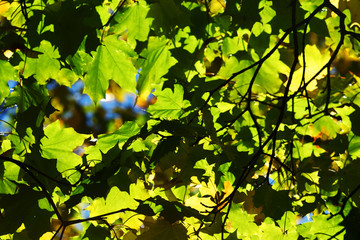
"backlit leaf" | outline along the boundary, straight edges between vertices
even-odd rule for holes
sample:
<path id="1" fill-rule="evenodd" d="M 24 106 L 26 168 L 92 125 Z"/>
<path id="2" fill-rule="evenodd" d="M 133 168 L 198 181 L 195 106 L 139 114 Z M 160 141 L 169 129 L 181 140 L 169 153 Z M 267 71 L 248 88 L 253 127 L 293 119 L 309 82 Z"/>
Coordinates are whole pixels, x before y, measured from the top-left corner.
<path id="1" fill-rule="evenodd" d="M 105 93 L 109 85 L 109 80 L 114 80 L 121 88 L 135 93 L 136 83 L 136 70 L 131 61 L 130 57 L 123 50 L 121 42 L 123 40 L 116 40 L 112 38 L 104 42 L 106 43 L 98 47 L 96 52 L 93 53 L 93 60 L 89 67 L 84 79 L 85 83 L 85 87 L 84 92 L 90 96 L 95 103 L 105 97 Z"/>
<path id="2" fill-rule="evenodd" d="M 147 40 L 148 35 L 150 30 L 150 26 L 152 19 L 147 17 L 147 15 L 149 8 L 145 0 L 141 0 L 133 3 L 128 7 L 121 13 L 116 15 L 115 20 L 119 23 L 114 26 L 114 31 L 118 33 L 123 33 L 121 32 L 128 31 L 128 36 L 132 41 L 136 40 L 143 41 Z"/>
<path id="3" fill-rule="evenodd" d="M 17 80 L 16 73 L 15 69 L 12 67 L 10 63 L 4 60 L 0 60 L 0 102 L 2 102 L 5 97 L 7 97 L 10 92 L 9 90 L 8 83 L 9 80 L 13 80 L 13 81 Z"/>
<path id="4" fill-rule="evenodd" d="M 277 92 L 282 84 L 283 83 L 279 76 L 280 72 L 282 74 L 286 74 L 289 72 L 289 68 L 285 63 L 280 60 L 280 55 L 279 51 L 275 51 L 264 63 L 259 72 L 259 74 L 257 78 L 256 79 L 256 83 L 260 85 L 261 87 L 266 89 L 268 92 L 273 94 Z"/>
<path id="5" fill-rule="evenodd" d="M 330 57 L 330 51 L 326 49 L 324 52 L 320 52 L 316 45 L 305 45 L 305 65 L 303 62 L 303 54 L 300 54 L 299 58 L 299 62 L 302 66 L 301 68 L 297 69 L 294 73 L 292 81 L 290 86 L 290 90 L 294 92 L 301 86 L 302 83 L 303 71 L 304 64 L 306 68 L 304 78 L 306 84 L 307 82 L 317 74 L 320 69 L 329 61 Z M 326 68 L 318 74 L 315 79 L 307 85 L 307 90 L 312 91 L 317 88 L 317 81 L 315 80 L 321 79 L 325 77 L 327 73 Z"/>
<path id="6" fill-rule="evenodd" d="M 183 99 L 184 91 L 181 85 L 174 85 L 174 91 L 168 88 L 167 88 L 160 92 L 155 91 L 157 98 L 157 102 L 149 107 L 148 111 L 155 117 L 160 117 L 164 118 L 177 119 L 183 115 L 187 107 L 191 106 L 189 101 Z"/>
<path id="7" fill-rule="evenodd" d="M 27 58 L 26 64 L 24 66 L 25 69 L 23 74 L 26 78 L 34 75 L 34 77 L 40 84 L 44 84 L 50 79 L 56 79 L 59 73 L 60 67 L 60 62 L 56 59 L 60 58 L 60 56 L 58 51 L 49 41 L 43 40 L 38 47 L 33 49 L 42 53 L 36 58 Z"/>
<path id="8" fill-rule="evenodd" d="M 87 149 L 87 153 L 89 154 L 89 159 L 93 158 L 97 159 L 101 158 L 101 155 L 100 150 L 102 153 L 106 153 L 117 144 L 122 145 L 131 137 L 139 133 L 140 129 L 136 122 L 126 122 L 126 123 L 122 125 L 119 129 L 114 132 L 110 134 L 103 134 L 98 137 L 96 145 L 92 147 Z"/>
<path id="9" fill-rule="evenodd" d="M 360 159 L 360 107 L 359 27 L 356 1 L 292 0 L 275 1 L 257 0 L 249 1 L 201 0 L 137 0 L 63 1 L 31 0 L 25 1 L 0 1 L 0 239 L 28 240 L 71 239 L 177 240 L 214 239 L 232 240 L 359 239 L 357 228 L 360 217 L 360 187 L 359 183 Z M 329 63 L 330 73 L 323 69 Z"/>
<path id="10" fill-rule="evenodd" d="M 139 58 L 137 65 L 140 69 L 140 76 L 137 83 L 137 89 L 139 92 L 140 96 L 146 99 L 152 90 L 157 84 L 161 82 L 163 76 L 168 72 L 170 67 L 174 65 L 177 61 L 173 56 L 172 58 L 171 53 L 169 50 L 169 46 L 170 42 L 163 38 L 162 39 L 158 38 L 150 37 L 147 48 L 140 54 L 142 58 Z"/>
<path id="11" fill-rule="evenodd" d="M 124 209 L 136 209 L 139 203 L 134 200 L 127 192 L 121 191 L 116 187 L 112 187 L 106 198 L 107 199 L 102 198 L 98 198 L 93 201 L 88 208 L 86 209 L 90 211 L 90 217 L 92 217 L 112 212 L 118 211 Z M 119 214 L 114 214 L 107 217 L 108 222 L 112 223 L 113 222 L 117 220 L 119 216 Z"/>
<path id="12" fill-rule="evenodd" d="M 336 216 L 328 220 L 328 216 L 324 215 L 321 215 L 317 216 L 312 216 L 313 222 L 308 222 L 303 224 L 299 226 L 299 231 L 300 235 L 306 238 L 309 238 L 315 236 L 320 240 L 324 240 L 336 234 L 338 239 L 343 239 L 343 237 L 346 232 L 346 231 L 340 232 L 343 228 L 343 226 L 338 225 L 342 220 L 341 216 L 339 215 Z"/>
<path id="13" fill-rule="evenodd" d="M 82 164 L 82 160 L 80 156 L 77 155 L 73 152 L 75 148 L 82 145 L 85 139 L 89 137 L 89 135 L 81 134 L 75 132 L 73 128 L 64 128 L 60 126 L 60 122 L 57 121 L 45 127 L 44 132 L 45 136 L 41 140 L 41 155 L 45 158 L 50 159 L 58 161 L 56 165 L 58 171 L 66 175 L 71 174 L 68 172 L 67 174 L 66 170 L 74 169 L 77 166 Z"/>
<path id="14" fill-rule="evenodd" d="M 14 90 L 6 100 L 5 105 L 5 106 L 9 107 L 18 104 L 19 112 L 23 112 L 29 108 L 30 106 L 34 106 L 39 107 L 46 105 L 50 100 L 45 86 L 43 85 L 39 85 L 38 82 L 34 81 L 33 79 L 29 79 L 26 83 L 23 84 L 23 86 L 19 85 L 16 86 Z"/>

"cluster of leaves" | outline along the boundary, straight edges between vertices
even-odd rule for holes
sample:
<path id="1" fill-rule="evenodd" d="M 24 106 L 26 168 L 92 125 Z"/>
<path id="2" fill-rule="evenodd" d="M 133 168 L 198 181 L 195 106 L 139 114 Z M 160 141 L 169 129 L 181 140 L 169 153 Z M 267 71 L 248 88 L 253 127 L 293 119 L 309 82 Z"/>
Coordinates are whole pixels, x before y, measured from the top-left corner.
<path id="1" fill-rule="evenodd" d="M 358 61 L 360 33 L 357 23 L 352 21 L 349 8 L 341 11 L 329 1 L 288 0 L 282 1 L 260 0 L 182 0 L 106 0 L 102 1 L 76 0 L 9 0 L 0 2 L 0 46 L 0 100 L 5 108 L 16 106 L 17 112 L 11 133 L 2 136 L 0 163 L 0 239 L 207 239 L 358 239 L 360 234 L 356 227 L 360 219 L 360 189 L 358 173 L 360 169 L 360 129 L 357 123 L 360 112 L 360 74 Z M 59 120 L 53 121 L 56 111 L 46 85 L 54 80 L 60 85 L 69 87 L 79 79 L 84 83 L 84 94 L 88 94 L 95 104 L 104 98 L 110 83 L 137 95 L 137 103 L 145 102 L 152 91 L 158 100 L 139 117 L 127 120 L 115 131 L 98 135 L 77 132 Z M 300 224 L 296 220 L 311 213 L 313 221 Z M 19 82 L 10 93 L 8 80 Z"/>

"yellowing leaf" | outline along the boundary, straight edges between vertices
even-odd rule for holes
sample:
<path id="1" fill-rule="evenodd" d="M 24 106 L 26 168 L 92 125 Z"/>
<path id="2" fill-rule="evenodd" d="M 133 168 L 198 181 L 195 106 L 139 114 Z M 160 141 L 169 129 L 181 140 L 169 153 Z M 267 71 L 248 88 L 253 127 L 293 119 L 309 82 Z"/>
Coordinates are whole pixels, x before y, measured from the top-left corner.
<path id="1" fill-rule="evenodd" d="M 74 72 L 67 68 L 62 68 L 59 72 L 58 78 L 56 80 L 60 85 L 64 85 L 70 87 L 74 82 L 78 80 L 78 78 L 76 74 Z"/>
<path id="2" fill-rule="evenodd" d="M 299 57 L 299 62 L 302 66 L 301 68 L 297 69 L 294 73 L 290 87 L 290 90 L 293 92 L 297 91 L 301 85 L 302 78 L 303 74 L 303 67 L 305 66 L 305 82 L 307 83 L 310 79 L 314 77 L 317 72 L 329 61 L 330 57 L 330 51 L 325 49 L 325 53 L 321 53 L 319 49 L 314 45 L 305 45 L 305 64 L 303 62 L 303 53 Z M 324 78 L 328 74 L 325 68 L 312 82 L 307 85 L 307 91 L 314 91 L 317 87 L 317 80 Z"/>
<path id="3" fill-rule="evenodd" d="M 134 183 L 130 184 L 130 192 L 134 199 L 143 200 L 143 201 L 150 197 L 149 191 L 145 188 L 144 182 L 138 179 L 136 183 Z"/>
<path id="4" fill-rule="evenodd" d="M 270 3 L 272 2 L 268 1 L 265 1 L 266 4 L 265 4 L 263 8 L 260 12 L 259 15 L 261 16 L 262 22 L 263 23 L 265 24 L 271 21 L 276 15 L 276 13 L 272 7 L 271 9 Z"/>
<path id="5" fill-rule="evenodd" d="M 10 3 L 7 1 L 0 1 L 0 16 L 2 16 L 2 14 L 8 11 L 10 7 Z"/>
<path id="6" fill-rule="evenodd" d="M 209 4 L 208 5 L 208 6 L 210 13 L 211 16 L 214 16 L 224 11 L 226 6 L 226 1 L 224 0 L 210 0 Z"/>
<path id="7" fill-rule="evenodd" d="M 6 1 L 1 1 L 2 4 L 5 4 L 3 11 L 4 10 L 8 9 L 2 13 L 2 16 L 6 17 L 8 19 L 12 26 L 19 27 L 21 28 L 25 22 L 25 18 L 23 14 L 21 14 L 21 7 L 20 2 L 16 1 L 12 1 L 10 5 L 11 6 L 5 6 L 7 5 Z"/>
<path id="8" fill-rule="evenodd" d="M 324 135 L 326 135 L 326 138 L 324 139 L 334 139 L 336 136 L 340 131 L 341 130 L 340 125 L 336 119 L 335 119 L 330 116 L 324 116 L 314 123 L 314 128 L 316 129 Z"/>
<path id="9" fill-rule="evenodd" d="M 139 204 L 139 203 L 132 198 L 128 193 L 124 191 L 120 191 L 117 187 L 112 187 L 106 198 L 106 200 L 103 198 L 96 198 L 90 205 L 90 206 L 86 209 L 90 211 L 90 217 L 94 217 L 100 215 L 109 213 L 117 211 L 124 209 L 136 209 Z M 112 223 L 118 219 L 120 213 L 115 213 L 117 214 L 112 214 L 107 217 L 107 222 Z"/>
<path id="10" fill-rule="evenodd" d="M 54 234 L 55 233 L 49 232 L 44 233 L 42 236 L 41 236 L 39 240 L 51 240 L 53 238 Z"/>

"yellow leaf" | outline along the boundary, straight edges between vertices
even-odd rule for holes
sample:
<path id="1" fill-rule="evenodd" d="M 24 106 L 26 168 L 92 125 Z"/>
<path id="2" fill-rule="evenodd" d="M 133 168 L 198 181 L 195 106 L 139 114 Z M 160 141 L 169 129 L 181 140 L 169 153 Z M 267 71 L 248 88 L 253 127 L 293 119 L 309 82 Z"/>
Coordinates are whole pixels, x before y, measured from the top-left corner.
<path id="1" fill-rule="evenodd" d="M 0 1 L 0 16 L 4 15 L 2 14 L 6 12 L 7 12 L 10 7 L 10 3 L 7 1 Z"/>
<path id="2" fill-rule="evenodd" d="M 302 82 L 303 72 L 303 67 L 305 66 L 305 73 L 304 78 L 306 83 L 315 76 L 316 73 L 329 61 L 330 57 L 330 52 L 327 48 L 324 53 L 321 53 L 319 49 L 314 45 L 305 45 L 305 63 L 304 65 L 303 58 L 303 53 L 299 57 L 299 62 L 302 67 L 301 67 L 295 71 L 292 80 L 290 87 L 290 91 L 294 92 L 298 90 L 300 86 L 303 86 Z M 328 74 L 325 68 L 321 73 L 317 75 L 315 79 L 308 84 L 306 89 L 309 91 L 314 91 L 317 87 L 317 80 L 324 78 Z"/>
<path id="3" fill-rule="evenodd" d="M 210 13 L 211 16 L 214 16 L 219 13 L 224 11 L 225 9 L 226 4 L 225 0 L 211 0 L 208 5 L 208 6 Z"/>
<path id="4" fill-rule="evenodd" d="M 53 239 L 54 235 L 55 234 L 51 232 L 47 232 L 43 234 L 40 238 L 40 240 L 49 240 Z"/>

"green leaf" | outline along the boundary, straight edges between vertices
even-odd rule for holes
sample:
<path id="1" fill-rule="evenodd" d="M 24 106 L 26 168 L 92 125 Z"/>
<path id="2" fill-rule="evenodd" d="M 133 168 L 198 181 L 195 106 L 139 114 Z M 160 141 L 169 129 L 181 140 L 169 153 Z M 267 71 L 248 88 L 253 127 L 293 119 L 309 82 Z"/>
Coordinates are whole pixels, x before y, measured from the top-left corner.
<path id="1" fill-rule="evenodd" d="M 359 184 L 355 181 L 352 180 L 358 177 L 357 176 L 357 175 L 360 169 L 360 160 L 356 159 L 347 164 L 339 174 L 340 174 L 339 179 L 340 186 L 340 190 L 346 194 L 347 196 L 357 188 Z M 356 190 L 351 197 L 352 200 L 357 206 L 360 202 L 360 192 Z"/>
<path id="2" fill-rule="evenodd" d="M 73 128 L 64 128 L 60 126 L 60 121 L 56 121 L 47 126 L 44 130 L 45 135 L 41 140 L 41 153 L 42 157 L 49 159 L 56 159 L 56 164 L 57 170 L 65 176 L 69 176 L 72 172 L 67 170 L 73 169 L 77 166 L 82 165 L 82 160 L 80 156 L 75 154 L 73 151 L 75 148 L 82 145 L 85 139 L 91 135 L 80 134 L 76 132 Z"/>
<path id="3" fill-rule="evenodd" d="M 185 113 L 185 109 L 191 106 L 189 101 L 183 99 L 184 91 L 181 85 L 175 84 L 174 87 L 174 91 L 168 88 L 167 88 L 160 92 L 155 91 L 154 93 L 157 97 L 157 102 L 153 105 L 148 108 L 148 112 L 154 116 L 154 117 L 158 117 L 172 119 L 177 119 L 181 117 Z"/>
<path id="4" fill-rule="evenodd" d="M 311 12 L 315 10 L 315 8 L 322 4 L 324 2 L 321 0 L 302 0 L 300 1 L 301 5 L 301 8 L 309 12 Z"/>
<path id="5" fill-rule="evenodd" d="M 293 1 L 157 0 L 76 0 L 52 1 L 42 0 L 16 1 L 0 1 L 0 101 L 6 99 L 0 110 L 0 239 L 51 239 L 57 229 L 55 222 L 67 227 L 63 239 L 173 239 L 177 240 L 199 238 L 206 240 L 220 239 L 269 240 L 318 239 L 359 239 L 356 229 L 360 214 L 359 172 L 360 168 L 360 131 L 358 126 L 360 98 L 358 52 L 360 46 L 355 1 L 346 1 L 346 7 L 338 1 L 308 0 Z M 84 105 L 80 96 L 87 93 L 95 103 L 108 95 L 124 103 L 103 102 L 102 106 Z M 310 79 L 333 57 L 335 61 L 331 65 L 330 83 L 325 69 L 309 84 Z M 313 222 L 297 223 L 298 217 L 313 213 Z M 95 132 L 94 136 L 76 133 L 74 124 L 87 126 L 80 131 Z M 136 96 L 136 106 L 128 105 L 127 91 Z M 85 83 L 83 91 L 72 84 L 80 78 Z M 9 91 L 9 80 L 16 80 L 18 85 Z M 53 207 L 57 207 L 63 219 L 50 220 L 57 217 Z M 296 59 L 295 74 L 290 78 L 289 73 Z M 121 118 L 109 119 L 109 110 Z M 291 78 L 290 93 L 284 90 Z M 82 225 L 66 225 L 74 220 Z M 60 110 L 55 114 L 51 102 Z M 307 89 L 298 90 L 306 81 Z M 18 160 L 15 165 L 8 159 Z"/>
<path id="6" fill-rule="evenodd" d="M 298 227 L 298 230 L 301 236 L 305 238 L 310 238 L 316 236 L 316 239 L 323 240 L 331 238 L 331 237 L 336 235 L 336 238 L 341 239 L 343 239 L 344 235 L 347 231 L 340 232 L 344 227 L 338 224 L 342 223 L 342 219 L 341 215 L 337 215 L 333 217 L 330 220 L 328 215 L 320 215 L 316 216 L 312 216 L 313 222 L 309 222 L 302 224 Z M 341 234 L 336 234 L 339 233 Z"/>
<path id="7" fill-rule="evenodd" d="M 17 186 L 13 181 L 6 178 L 7 177 L 2 177 L 2 179 L 0 179 L 0 194 L 14 194 L 16 192 Z"/>
<path id="8" fill-rule="evenodd" d="M 20 167 L 13 163 L 6 161 L 2 162 L 1 161 L 0 170 L 0 194 L 15 194 L 16 191 L 18 187 L 16 181 L 19 179 Z"/>
<path id="9" fill-rule="evenodd" d="M 338 121 L 330 116 L 324 116 L 314 123 L 314 129 L 318 131 L 332 139 L 336 138 L 336 136 L 340 131 L 341 129 L 339 124 Z"/>
<path id="10" fill-rule="evenodd" d="M 56 78 L 58 84 L 63 85 L 69 87 L 78 80 L 78 77 L 74 72 L 67 68 L 61 68 L 61 69 L 57 78 L 57 80 Z"/>
<path id="11" fill-rule="evenodd" d="M 118 130 L 110 134 L 106 134 L 102 135 L 99 136 L 97 144 L 101 150 L 105 153 L 111 148 L 115 145 L 118 144 L 122 143 L 126 141 L 131 137 L 136 135 L 140 131 L 140 127 L 138 126 L 136 122 L 127 122 L 121 126 Z"/>
<path id="12" fill-rule="evenodd" d="M 105 97 L 105 93 L 109 85 L 109 80 L 114 80 L 121 88 L 135 93 L 136 85 L 136 78 L 135 76 L 137 72 L 131 61 L 130 56 L 127 54 L 128 50 L 122 40 L 116 40 L 112 37 L 104 40 L 104 45 L 99 46 L 96 52 L 93 52 L 93 60 L 89 67 L 84 79 L 85 85 L 84 93 L 87 93 L 95 103 Z"/>
<path id="13" fill-rule="evenodd" d="M 247 45 L 243 40 L 241 37 L 238 36 L 233 38 L 227 37 L 223 40 L 223 44 L 222 49 L 224 54 L 228 56 L 234 54 L 239 51 L 245 51 L 247 46 Z"/>
<path id="14" fill-rule="evenodd" d="M 168 221 L 160 220 L 155 223 L 148 223 L 150 229 L 142 234 L 136 239 L 141 240 L 150 240 L 167 239 L 182 240 L 186 240 L 188 239 L 187 235 L 187 231 L 185 227 L 181 224 L 177 223 L 171 225 Z"/>
<path id="15" fill-rule="evenodd" d="M 350 156 L 354 159 L 359 158 L 360 156 L 360 136 L 353 135 L 349 135 L 349 144 L 348 149 Z"/>
<path id="16" fill-rule="evenodd" d="M 23 86 L 17 85 L 14 90 L 6 100 L 5 102 L 5 106 L 8 107 L 12 106 L 17 105 L 20 113 L 25 112 L 30 106 L 41 107 L 45 107 L 50 100 L 47 90 L 45 85 L 40 85 L 32 79 L 27 79 Z"/>
<path id="17" fill-rule="evenodd" d="M 19 14 L 19 11 L 21 11 L 19 8 L 21 7 L 19 2 L 12 2 L 7 12 L 3 13 L 3 16 L 7 18 L 11 23 L 12 26 L 20 27 L 21 28 L 24 24 L 26 21 L 26 20 L 23 14 Z M 4 2 L 3 4 L 5 4 Z"/>
<path id="18" fill-rule="evenodd" d="M 87 36 L 85 36 L 85 37 L 81 43 L 76 53 L 72 56 L 67 57 L 66 61 L 71 67 L 73 72 L 79 76 L 83 76 L 88 70 L 93 59 L 91 55 L 86 52 L 86 44 Z"/>
<path id="19" fill-rule="evenodd" d="M 291 201 L 291 200 L 289 196 L 289 192 L 285 190 L 277 191 L 274 190 L 269 186 L 265 184 L 258 189 L 257 189 L 253 198 L 254 203 L 256 207 L 263 207 L 263 211 L 265 215 L 271 217 L 275 219 L 280 219 L 283 214 L 283 212 L 292 210 Z"/>
<path id="20" fill-rule="evenodd" d="M 134 42 L 134 39 L 141 41 L 145 41 L 148 39 L 148 35 L 150 30 L 150 25 L 153 19 L 146 17 L 149 10 L 148 4 L 144 0 L 140 0 L 133 3 L 127 7 L 125 11 L 123 11 L 119 14 L 117 14 L 114 19 L 119 23 L 114 25 L 114 31 L 117 33 L 122 33 L 127 30 L 129 40 Z"/>
<path id="21" fill-rule="evenodd" d="M 140 128 L 137 124 L 136 122 L 125 122 L 119 129 L 112 133 L 99 135 L 96 145 L 92 147 L 86 149 L 86 153 L 90 154 L 89 155 L 88 158 L 91 159 L 101 159 L 101 153 L 106 153 L 117 144 L 121 145 L 133 136 L 134 136 L 140 132 Z"/>
<path id="22" fill-rule="evenodd" d="M 24 66 L 25 69 L 23 74 L 25 78 L 27 78 L 33 75 L 36 80 L 41 84 L 45 84 L 49 79 L 56 79 L 58 76 L 60 68 L 60 62 L 56 59 L 61 58 L 58 51 L 55 46 L 54 46 L 49 42 L 45 40 L 40 42 L 40 46 L 33 49 L 34 50 L 43 53 L 39 55 L 38 58 L 27 58 L 26 63 Z"/>
<path id="23" fill-rule="evenodd" d="M 275 240 L 280 239 L 283 237 L 283 233 L 281 229 L 279 227 L 275 226 L 275 223 L 270 218 L 266 218 L 264 222 L 260 225 L 260 229 L 262 232 L 261 236 L 260 234 L 260 239 L 267 239 L 271 240 L 271 239 Z"/>
<path id="24" fill-rule="evenodd" d="M 234 204 L 234 206 L 232 206 L 232 210 L 230 211 L 229 216 L 228 225 L 233 227 L 232 228 L 234 229 L 229 229 L 229 231 L 237 230 L 237 237 L 241 239 L 242 238 L 250 237 L 251 236 L 256 235 L 259 233 L 258 228 L 255 222 L 254 221 L 254 214 L 249 214 L 245 211 L 242 208 L 239 204 Z"/>
<path id="25" fill-rule="evenodd" d="M 264 28 L 263 24 L 259 22 L 255 22 L 255 24 L 254 24 L 251 32 L 253 33 L 255 37 L 257 37 L 263 32 Z"/>
<path id="26" fill-rule="evenodd" d="M 279 227 L 284 231 L 289 231 L 291 229 L 296 229 L 296 216 L 293 212 L 289 211 L 288 211 L 284 213 L 284 214 L 281 218 L 281 219 L 276 221 Z"/>
<path id="27" fill-rule="evenodd" d="M 254 62 L 247 60 L 242 60 L 238 61 L 236 57 L 231 57 L 226 61 L 224 66 L 222 66 L 217 75 L 220 76 L 225 79 L 230 78 L 232 74 L 241 70 L 251 65 Z M 253 69 L 249 69 L 249 70 L 241 74 L 236 76 L 234 79 L 236 80 L 235 84 L 235 88 L 237 97 L 241 96 L 246 94 L 248 86 L 251 80 L 255 70 Z"/>
<path id="28" fill-rule="evenodd" d="M 303 61 L 303 54 L 300 54 L 299 58 L 299 62 L 302 66 L 301 68 L 297 69 L 294 73 L 290 87 L 290 90 L 294 92 L 298 90 L 301 85 L 303 74 L 303 68 L 305 65 L 305 72 L 304 79 L 306 83 L 312 78 L 313 78 L 318 71 L 329 61 L 330 57 L 330 50 L 326 49 L 324 52 L 320 52 L 316 45 L 305 45 L 305 64 Z M 325 77 L 327 72 L 325 68 L 315 79 L 307 85 L 307 90 L 311 91 L 315 90 L 318 86 L 317 85 L 317 80 L 321 79 Z"/>
<path id="29" fill-rule="evenodd" d="M 96 10 L 98 13 L 100 17 L 102 23 L 104 26 L 111 17 L 113 12 L 115 12 L 117 7 L 121 4 L 121 0 L 114 0 L 112 1 L 105 1 L 101 4 L 103 5 L 96 6 Z"/>
<path id="30" fill-rule="evenodd" d="M 350 212 L 346 217 L 342 223 L 341 225 L 346 229 L 346 235 L 345 233 L 344 239 L 356 239 L 360 238 L 360 232 L 358 231 L 357 224 L 360 220 L 360 216 L 359 209 L 357 208 L 351 208 Z"/>
<path id="31" fill-rule="evenodd" d="M 180 28 L 187 26 L 190 22 L 180 9 L 179 2 L 172 0 L 160 0 L 150 5 L 150 10 L 148 13 L 148 17 L 153 18 L 152 27 L 156 32 L 161 33 L 165 35 L 170 35 L 175 30 L 177 25 L 181 25 Z"/>
<path id="32" fill-rule="evenodd" d="M 45 14 L 45 19 L 40 21 L 38 28 L 41 29 L 45 27 L 49 28 L 49 33 L 46 32 L 39 37 L 42 38 L 46 38 L 50 40 L 55 44 L 57 44 L 62 60 L 66 59 L 67 57 L 75 54 L 85 37 L 86 39 L 86 48 L 87 52 L 94 50 L 100 43 L 96 31 L 102 27 L 101 20 L 95 8 L 96 5 L 102 3 L 99 1 L 85 4 L 75 1 L 66 1 L 51 4 L 47 2 L 47 6 L 44 10 Z"/>
<path id="33" fill-rule="evenodd" d="M 100 226 L 96 226 L 96 228 L 94 225 L 90 225 L 89 228 L 86 229 L 86 232 L 82 239 L 86 240 L 97 239 L 110 239 L 110 232 L 106 229 L 105 229 Z"/>
<path id="34" fill-rule="evenodd" d="M 260 10 L 259 14 L 261 18 L 262 23 L 266 24 L 267 23 L 271 21 L 276 15 L 276 13 L 272 7 L 271 9 L 270 3 L 272 6 L 272 2 L 267 1 L 266 0 L 265 5 L 261 11 Z M 260 8 L 260 5 L 259 6 Z"/>
<path id="35" fill-rule="evenodd" d="M 171 54 L 169 50 L 169 41 L 163 38 L 150 37 L 148 43 L 147 49 L 143 50 L 140 55 L 143 57 L 138 59 L 137 65 L 141 70 L 139 80 L 138 78 L 137 88 L 139 92 L 140 96 L 146 99 L 152 90 L 161 80 L 161 79 L 177 61 Z"/>
<path id="36" fill-rule="evenodd" d="M 132 198 L 128 193 L 124 191 L 120 191 L 117 187 L 112 187 L 108 194 L 107 195 L 106 199 L 102 198 L 96 198 L 90 205 L 90 206 L 86 209 L 90 211 L 90 217 L 92 217 L 113 212 L 118 211 L 124 209 L 133 209 L 135 210 L 139 204 L 139 203 Z M 112 214 L 107 217 L 107 222 L 112 223 L 118 219 L 119 218 L 119 214 Z"/>
<path id="37" fill-rule="evenodd" d="M 288 66 L 283 62 L 280 59 L 280 54 L 278 50 L 277 50 L 266 60 L 260 70 L 255 82 L 261 86 L 261 87 L 266 89 L 268 92 L 273 94 L 278 92 L 280 89 L 280 87 L 283 83 L 279 76 L 280 72 L 282 74 L 288 75 L 288 74 L 290 70 Z M 267 50 L 264 54 L 264 56 L 267 52 Z"/>
<path id="38" fill-rule="evenodd" d="M 0 236 L 9 233 L 13 233 L 24 223 L 27 230 L 28 236 L 32 239 L 39 239 L 43 232 L 50 231 L 50 218 L 52 213 L 48 211 L 40 209 L 37 205 L 38 200 L 44 197 L 43 193 L 39 191 L 35 191 L 29 187 L 24 185 L 18 185 L 18 191 L 16 195 L 2 194 L 0 196 L 0 203 L 2 210 L 2 216 L 0 219 Z"/>
<path id="39" fill-rule="evenodd" d="M 14 69 L 10 63 L 4 60 L 0 60 L 0 102 L 2 103 L 4 98 L 8 96 L 10 92 L 9 90 L 8 81 L 11 80 L 17 80 L 16 73 L 15 69 Z"/>

